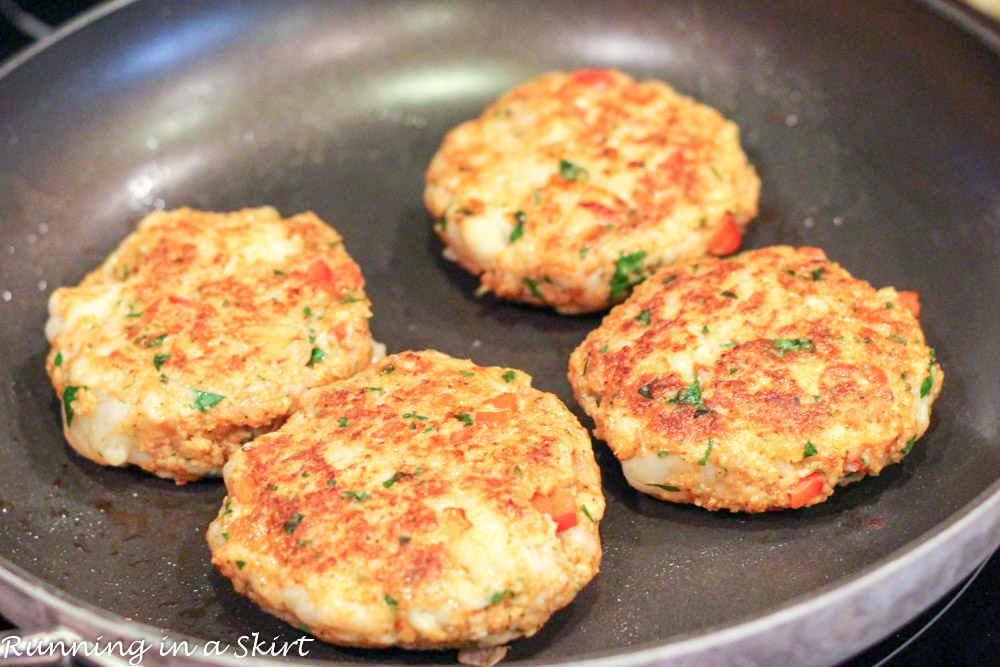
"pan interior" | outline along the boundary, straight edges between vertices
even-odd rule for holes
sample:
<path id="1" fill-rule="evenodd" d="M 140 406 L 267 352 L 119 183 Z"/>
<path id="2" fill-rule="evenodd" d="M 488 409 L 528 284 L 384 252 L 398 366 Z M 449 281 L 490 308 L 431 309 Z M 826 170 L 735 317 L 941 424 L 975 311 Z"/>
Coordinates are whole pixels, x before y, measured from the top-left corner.
<path id="1" fill-rule="evenodd" d="M 219 211 L 270 203 L 286 214 L 312 209 L 340 231 L 367 278 L 375 336 L 393 350 L 433 348 L 483 364 L 522 368 L 578 413 L 565 374 L 568 356 L 600 317 L 569 317 L 474 296 L 476 280 L 445 261 L 422 204 L 423 170 L 445 132 L 516 83 L 553 68 L 618 67 L 640 78 L 659 77 L 739 122 L 745 148 L 763 179 L 761 214 L 746 239 L 747 248 L 780 243 L 820 247 L 860 278 L 921 293 L 923 326 L 948 376 L 930 430 L 904 462 L 805 511 L 750 516 L 715 513 L 655 501 L 630 490 L 606 445 L 595 442 L 609 506 L 602 527 L 605 554 L 600 576 L 534 638 L 515 642 L 508 660 L 580 658 L 657 643 L 750 618 L 854 576 L 940 526 L 995 483 L 1000 465 L 995 392 L 1000 371 L 1000 271 L 1000 57 L 918 4 L 902 2 L 768 3 L 481 3 L 243 2 L 238 11 L 212 2 L 131 3 L 55 43 L 0 78 L 0 462 L 0 556 L 83 601 L 171 632 L 234 643 L 249 631 L 290 641 L 299 633 L 240 598 L 212 568 L 203 535 L 225 492 L 219 481 L 176 486 L 132 469 L 103 469 L 73 454 L 61 436 L 58 407 L 44 371 L 46 299 L 56 286 L 79 282 L 149 210 L 186 205 Z M 350 661 L 453 661 L 455 656 L 315 647 L 309 656 Z"/>

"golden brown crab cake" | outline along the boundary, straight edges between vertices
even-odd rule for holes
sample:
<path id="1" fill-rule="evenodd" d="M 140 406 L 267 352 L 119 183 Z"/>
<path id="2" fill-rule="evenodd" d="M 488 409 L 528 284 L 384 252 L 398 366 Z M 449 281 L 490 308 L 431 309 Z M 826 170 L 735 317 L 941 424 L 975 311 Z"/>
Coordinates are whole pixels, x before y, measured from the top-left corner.
<path id="1" fill-rule="evenodd" d="M 747 252 L 726 260 L 710 259 L 662 270 L 636 289 L 631 298 L 611 311 L 571 356 L 569 376 L 577 399 L 595 421 L 595 435 L 605 440 L 623 464 L 624 473 L 633 487 L 662 499 L 692 503 L 711 509 L 756 512 L 813 505 L 832 495 L 835 485 L 855 481 L 901 459 L 928 427 L 931 405 L 941 390 L 943 375 L 912 311 L 919 310 L 916 295 L 887 287 L 876 291 L 812 248 L 775 247 Z"/>
<path id="2" fill-rule="evenodd" d="M 514 370 L 481 366 L 431 351 L 392 354 L 351 379 L 309 391 L 300 410 L 278 431 L 259 437 L 233 456 L 224 471 L 229 495 L 207 534 L 215 564 L 237 589 L 271 613 L 333 644 L 374 647 L 395 645 L 410 648 L 484 647 L 534 634 L 556 610 L 568 604 L 597 571 L 601 553 L 597 524 L 605 510 L 599 474 L 586 430 L 555 396 L 531 388 L 529 375 Z"/>
<path id="3" fill-rule="evenodd" d="M 309 212 L 283 220 L 273 208 L 249 209 L 229 214 L 184 210 L 149 214 L 109 257 L 77 287 L 56 289 L 50 299 L 46 334 L 52 346 L 46 366 L 63 407 L 64 433 L 71 446 L 84 456 L 104 465 L 134 464 L 160 476 L 183 482 L 218 473 L 229 455 L 258 434 L 277 428 L 293 412 L 304 389 L 352 375 L 372 361 L 373 345 L 368 329 L 369 307 L 360 270 L 344 249 L 340 235 Z"/>
<path id="4" fill-rule="evenodd" d="M 475 119 L 449 131 L 426 173 L 425 202 L 447 247 L 445 255 L 481 277 L 481 289 L 509 299 L 551 306 L 563 314 L 597 311 L 625 298 L 632 286 L 661 266 L 710 253 L 722 256 L 737 251 L 745 225 L 756 215 L 760 181 L 740 146 L 738 127 L 717 112 L 657 81 L 637 82 L 619 71 L 585 70 L 571 73 L 549 73 L 513 88 Z"/>

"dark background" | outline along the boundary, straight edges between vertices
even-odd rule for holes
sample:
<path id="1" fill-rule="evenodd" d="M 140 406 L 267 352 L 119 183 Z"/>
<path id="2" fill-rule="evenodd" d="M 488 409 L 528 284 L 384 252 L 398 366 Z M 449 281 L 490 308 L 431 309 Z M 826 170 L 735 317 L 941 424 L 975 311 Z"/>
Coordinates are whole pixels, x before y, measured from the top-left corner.
<path id="1" fill-rule="evenodd" d="M 1000 599 L 997 592 L 1000 588 L 1000 553 L 997 553 L 974 577 L 951 592 L 940 602 L 907 626 L 864 654 L 846 663 L 846 667 L 858 667 L 882 664 L 898 667 L 908 665 L 983 665 L 1000 664 L 1000 630 L 996 627 L 1000 617 Z M 48 26 L 59 26 L 96 3 L 92 0 L 18 0 L 18 5 Z M 34 41 L 12 21 L 9 12 L 0 15 L 0 62 L 5 60 Z M 0 617 L 0 631 L 11 628 L 10 624 Z M 12 4 L 10 0 L 0 0 L 0 10 Z"/>

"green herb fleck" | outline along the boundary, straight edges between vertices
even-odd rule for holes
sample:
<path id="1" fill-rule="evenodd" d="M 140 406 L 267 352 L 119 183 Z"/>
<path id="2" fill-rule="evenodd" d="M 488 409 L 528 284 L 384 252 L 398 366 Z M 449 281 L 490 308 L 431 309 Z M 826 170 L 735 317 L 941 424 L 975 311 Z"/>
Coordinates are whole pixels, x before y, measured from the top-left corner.
<path id="1" fill-rule="evenodd" d="M 564 159 L 560 159 L 559 166 L 560 175 L 567 180 L 579 180 L 585 178 L 589 178 L 589 172 L 582 167 Z"/>
<path id="2" fill-rule="evenodd" d="M 510 244 L 514 242 L 523 236 L 523 227 L 526 220 L 525 212 L 519 210 L 514 215 L 516 226 L 510 234 L 509 239 Z"/>
<path id="3" fill-rule="evenodd" d="M 600 351 L 602 354 L 607 352 L 608 347 L 608 343 L 604 343 L 600 349 Z"/>
<path id="4" fill-rule="evenodd" d="M 637 276 L 647 252 L 641 250 L 630 254 L 621 253 L 616 261 L 615 271 L 610 281 L 610 299 L 615 300 L 645 280 L 645 276 Z"/>
<path id="5" fill-rule="evenodd" d="M 311 352 L 311 356 L 309 361 L 307 365 L 312 366 L 324 360 L 328 355 L 325 351 L 318 347 L 313 347 Z"/>
<path id="6" fill-rule="evenodd" d="M 170 358 L 170 354 L 156 354 L 153 358 L 153 363 L 156 371 L 160 371 L 163 364 Z"/>
<path id="7" fill-rule="evenodd" d="M 727 348 L 735 346 L 737 344 L 735 341 L 731 341 L 726 343 L 720 344 L 719 345 L 720 348 Z"/>
<path id="8" fill-rule="evenodd" d="M 678 492 L 680 491 L 679 487 L 663 484 L 657 484 L 653 483 L 649 485 L 665 490 L 669 492 Z"/>
<path id="9" fill-rule="evenodd" d="M 326 480 L 326 484 L 327 488 L 332 488 L 336 486 L 336 482 L 334 479 Z"/>
<path id="10" fill-rule="evenodd" d="M 784 339 L 781 338 L 772 340 L 772 346 L 775 354 L 782 358 L 786 352 L 798 352 L 803 351 L 810 352 L 816 350 L 813 342 L 809 339 Z"/>
<path id="11" fill-rule="evenodd" d="M 394 363 L 389 365 L 383 370 L 379 373 L 380 376 L 383 375 L 391 374 L 395 369 Z"/>
<path id="12" fill-rule="evenodd" d="M 54 360 L 54 365 L 57 367 L 61 366 L 63 362 L 63 357 L 61 352 L 62 351 L 58 352 Z"/>
<path id="13" fill-rule="evenodd" d="M 508 590 L 502 590 L 504 591 L 495 592 L 491 595 L 490 600 L 490 605 L 495 605 L 502 601 L 504 597 L 512 592 Z"/>
<path id="14" fill-rule="evenodd" d="M 803 458 L 807 458 L 813 456 L 817 454 L 817 450 L 815 446 L 810 442 L 805 443 Z"/>
<path id="15" fill-rule="evenodd" d="M 826 271 L 825 267 L 820 267 L 815 269 L 810 272 L 811 279 L 814 281 L 818 281 L 821 280 L 823 275 Z"/>
<path id="16" fill-rule="evenodd" d="M 677 279 L 677 275 L 667 275 L 661 282 L 662 285 L 666 285 L 671 283 Z"/>
<path id="17" fill-rule="evenodd" d="M 410 473 L 396 472 L 389 478 L 382 482 L 382 487 L 389 488 L 396 484 L 401 478 L 412 476 Z"/>
<path id="18" fill-rule="evenodd" d="M 444 232 L 446 228 L 447 224 L 446 218 L 443 214 L 442 216 L 436 219 L 434 224 L 435 228 L 442 232 Z"/>
<path id="19" fill-rule="evenodd" d="M 710 438 L 709 441 L 708 446 L 703 455 L 698 461 L 698 465 L 702 466 L 706 465 L 710 454 L 713 448 L 714 440 Z"/>
<path id="20" fill-rule="evenodd" d="M 339 302 L 341 304 L 347 304 L 359 302 L 364 301 L 364 298 L 355 296 L 348 296 L 340 299 Z"/>
<path id="21" fill-rule="evenodd" d="M 524 277 L 523 280 L 524 284 L 527 285 L 532 295 L 537 298 L 542 299 L 542 295 L 538 289 L 537 281 L 529 277 Z"/>
<path id="22" fill-rule="evenodd" d="M 922 383 L 920 387 L 920 397 L 922 398 L 926 397 L 931 389 L 933 382 L 931 373 L 929 373 Z"/>
<path id="23" fill-rule="evenodd" d="M 287 275 L 284 271 L 276 269 L 273 270 L 274 275 L 279 276 L 285 276 Z"/>
<path id="24" fill-rule="evenodd" d="M 239 569 L 243 569 L 246 563 L 242 560 L 236 560 L 235 563 L 238 568 Z"/>
<path id="25" fill-rule="evenodd" d="M 702 397 L 699 379 L 696 372 L 694 380 L 690 385 L 679 391 L 675 397 L 666 401 L 669 403 L 685 403 L 695 406 L 699 411 L 706 410 Z"/>
<path id="26" fill-rule="evenodd" d="M 915 443 L 916 439 L 915 437 L 907 441 L 904 447 L 901 451 L 902 454 L 908 454 L 911 450 Z"/>
<path id="27" fill-rule="evenodd" d="M 668 456 L 668 452 L 664 451 L 658 451 L 657 453 L 657 457 L 662 458 L 664 458 Z"/>
<path id="28" fill-rule="evenodd" d="M 886 301 L 885 304 L 885 309 L 894 309 L 894 304 L 890 301 Z"/>
<path id="29" fill-rule="evenodd" d="M 223 514 L 226 515 L 232 514 L 233 512 L 231 508 L 231 499 L 228 495 L 225 500 L 224 506 L 224 510 Z"/>
<path id="30" fill-rule="evenodd" d="M 473 425 L 473 419 L 469 413 L 465 412 L 454 415 L 457 420 L 462 421 L 464 424 L 463 428 L 465 428 Z"/>
<path id="31" fill-rule="evenodd" d="M 301 474 L 302 479 L 303 478 L 307 478 L 309 476 L 309 472 L 308 471 L 303 471 Z"/>
<path id="32" fill-rule="evenodd" d="M 729 370 L 729 374 L 734 374 L 737 372 L 737 368 L 735 367 L 731 367 Z"/>
<path id="33" fill-rule="evenodd" d="M 338 421 L 339 427 L 342 428 L 346 427 L 348 423 L 348 418 L 344 417 L 340 417 Z"/>
<path id="34" fill-rule="evenodd" d="M 639 315 L 633 318 L 638 322 L 644 326 L 648 326 L 650 323 L 650 310 L 646 309 L 641 311 Z"/>
<path id="35" fill-rule="evenodd" d="M 67 386 L 63 394 L 63 403 L 65 411 L 67 427 L 71 425 L 75 413 L 72 407 L 72 404 L 75 399 L 77 394 L 80 389 L 86 389 L 86 387 L 80 386 Z"/>
<path id="36" fill-rule="evenodd" d="M 405 545 L 411 541 L 411 537 L 408 535 L 401 535 L 399 538 L 399 544 L 401 545 Z"/>
<path id="37" fill-rule="evenodd" d="M 460 373 L 465 376 L 470 376 L 474 375 L 474 372 L 466 370 L 461 370 Z"/>
<path id="38" fill-rule="evenodd" d="M 515 371 L 511 370 L 507 370 L 507 371 L 503 373 L 501 377 L 505 382 L 510 383 L 515 380 L 517 375 Z"/>
<path id="39" fill-rule="evenodd" d="M 578 252 L 581 259 L 585 259 L 587 255 L 589 252 L 589 247 L 585 246 L 581 246 Z"/>
<path id="40" fill-rule="evenodd" d="M 157 337 L 150 342 L 146 344 L 146 347 L 149 348 L 155 347 L 161 345 L 165 340 L 167 334 L 162 334 Z"/>
<path id="41" fill-rule="evenodd" d="M 287 534 L 293 534 L 305 516 L 301 513 L 296 513 L 289 522 L 284 525 L 284 529 Z"/>
<path id="42" fill-rule="evenodd" d="M 651 387 L 656 380 L 655 379 L 648 382 L 642 386 L 637 390 L 637 393 L 647 399 L 651 399 Z"/>
<path id="43" fill-rule="evenodd" d="M 278 490 L 278 486 L 274 484 L 269 484 L 268 483 L 267 488 L 272 491 L 276 491 Z"/>
<path id="44" fill-rule="evenodd" d="M 364 388 L 369 391 L 376 392 L 383 392 L 384 390 L 383 388 L 376 386 L 365 386 Z"/>
<path id="45" fill-rule="evenodd" d="M 194 393 L 194 399 L 191 406 L 201 412 L 205 412 L 224 400 L 224 396 L 204 391 L 197 389 L 193 389 Z"/>
<path id="46" fill-rule="evenodd" d="M 899 335 L 895 334 L 889 334 L 888 338 L 903 345 L 907 345 L 907 341 Z"/>
<path id="47" fill-rule="evenodd" d="M 396 599 L 390 595 L 384 592 L 383 599 L 387 605 L 394 608 L 398 606 L 398 603 Z"/>
<path id="48" fill-rule="evenodd" d="M 726 290 L 726 291 L 721 292 L 721 296 L 723 296 L 732 299 L 739 299 L 738 295 L 731 291 Z"/>
<path id="49" fill-rule="evenodd" d="M 357 502 L 362 502 L 367 499 L 371 497 L 370 494 L 364 491 L 357 492 L 355 491 L 346 491 L 341 494 L 342 499 L 346 499 L 350 498 Z"/>
<path id="50" fill-rule="evenodd" d="M 580 508 L 581 513 L 592 523 L 596 523 L 585 504 L 582 504 Z"/>
<path id="51" fill-rule="evenodd" d="M 227 531 L 223 531 L 221 534 L 221 535 L 225 541 L 228 541 L 230 538 L 229 534 Z"/>
<path id="52" fill-rule="evenodd" d="M 415 419 L 423 421 L 427 421 L 429 419 L 427 416 L 423 416 L 416 413 L 405 413 L 401 416 L 405 419 Z"/>
<path id="53" fill-rule="evenodd" d="M 311 540 L 301 539 L 297 541 L 296 546 L 299 548 L 312 544 L 313 540 Z"/>

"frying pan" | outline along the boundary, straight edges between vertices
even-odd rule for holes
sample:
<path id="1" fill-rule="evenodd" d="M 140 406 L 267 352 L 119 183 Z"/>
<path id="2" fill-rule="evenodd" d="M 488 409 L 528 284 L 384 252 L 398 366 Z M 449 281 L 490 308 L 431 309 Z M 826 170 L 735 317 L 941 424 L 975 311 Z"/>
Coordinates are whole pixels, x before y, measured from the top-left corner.
<path id="1" fill-rule="evenodd" d="M 747 516 L 657 502 L 629 489 L 606 445 L 594 442 L 608 500 L 601 574 L 534 637 L 514 643 L 507 662 L 600 661 L 603 665 L 760 663 L 821 664 L 845 659 L 902 625 L 964 577 L 1000 544 L 1000 428 L 996 401 L 1000 372 L 1000 32 L 949 3 L 859 0 L 818 3 L 713 1 L 609 3 L 305 2 L 147 0 L 107 5 L 0 69 L 0 611 L 22 627 L 58 627 L 86 638 L 230 643 L 252 632 L 283 643 L 302 636 L 236 595 L 211 566 L 203 535 L 225 492 L 218 480 L 178 486 L 132 469 L 101 468 L 74 454 L 63 441 L 56 401 L 44 372 L 46 299 L 55 286 L 79 282 L 149 210 L 187 205 L 218 211 L 271 203 L 286 215 L 310 208 L 340 230 L 369 282 L 374 334 L 392 350 L 434 348 L 479 362 L 521 368 L 577 411 L 565 375 L 567 357 L 600 317 L 573 317 L 474 296 L 476 281 L 444 260 L 421 201 L 423 170 L 446 129 L 472 116 L 502 91 L 547 69 L 615 66 L 641 78 L 660 77 L 735 119 L 764 184 L 760 217 L 749 229 L 747 248 L 779 243 L 818 246 L 860 278 L 921 293 L 923 326 L 948 376 L 928 431 L 904 462 L 803 511 Z M 355 650 L 312 644 L 308 657 L 341 662 L 453 662 L 455 654 Z M 173 661 L 238 665 L 234 656 L 202 653 Z M 146 662 L 169 661 L 152 650 Z"/>

